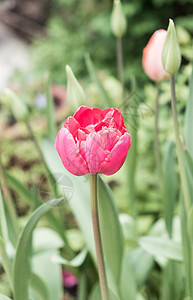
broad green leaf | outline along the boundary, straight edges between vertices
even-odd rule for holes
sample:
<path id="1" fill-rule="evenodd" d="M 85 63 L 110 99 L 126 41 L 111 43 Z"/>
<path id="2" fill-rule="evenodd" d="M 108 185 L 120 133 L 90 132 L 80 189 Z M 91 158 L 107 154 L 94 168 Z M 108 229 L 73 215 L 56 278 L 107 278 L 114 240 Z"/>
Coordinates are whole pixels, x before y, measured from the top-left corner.
<path id="1" fill-rule="evenodd" d="M 99 93 L 100 93 L 101 99 L 103 99 L 105 105 L 103 106 L 108 107 L 114 106 L 113 105 L 112 100 L 104 88 L 96 72 L 92 61 L 89 54 L 88 53 L 85 55 L 85 59 L 87 67 L 90 77 L 95 84 L 98 89 Z"/>
<path id="2" fill-rule="evenodd" d="M 91 292 L 90 297 L 89 295 L 89 300 L 102 300 L 100 288 L 99 283 L 95 284 L 95 285 L 92 291 Z M 119 298 L 113 293 L 111 289 L 108 289 L 108 292 L 109 300 L 120 300 L 120 298 Z"/>
<path id="3" fill-rule="evenodd" d="M 185 165 L 187 176 L 187 178 L 189 186 L 190 194 L 192 194 L 193 178 L 193 154 L 191 155 L 190 151 L 187 149 L 185 149 L 184 153 L 185 161 Z M 193 200 L 192 203 L 193 205 Z"/>
<path id="4" fill-rule="evenodd" d="M 140 288 L 145 281 L 146 281 L 149 274 L 153 266 L 153 262 L 154 262 L 152 255 L 151 255 L 142 249 L 140 248 L 136 248 L 136 249 L 128 253 L 126 257 L 129 260 L 132 271 L 132 275 L 134 278 L 138 287 Z"/>
<path id="5" fill-rule="evenodd" d="M 183 299 L 182 295 L 186 296 L 185 295 L 184 276 L 184 268 L 182 263 L 172 261 L 168 261 L 168 262 L 163 271 L 163 279 L 162 292 L 162 296 L 161 300 L 165 300 L 172 299 L 179 300 Z"/>
<path id="6" fill-rule="evenodd" d="M 71 174 L 65 169 L 55 149 L 52 141 L 45 137 L 42 141 L 42 148 L 45 159 L 48 166 L 53 176 L 57 175 L 58 173 L 67 175 L 68 181 L 70 180 L 72 184 L 73 188 L 73 192 L 71 197 L 66 205 L 70 205 L 70 206 L 75 217 L 82 232 L 87 245 L 87 247 L 91 254 L 95 262 L 96 262 L 95 250 L 93 234 L 92 225 L 91 213 L 90 200 L 90 190 L 88 178 L 83 176 L 78 177 Z M 65 188 L 65 182 L 64 185 Z"/>
<path id="7" fill-rule="evenodd" d="M 174 147 L 173 142 L 170 140 L 167 141 L 163 162 L 163 196 L 164 212 L 164 216 L 167 230 L 170 237 L 172 236 L 172 229 L 173 217 L 175 206 L 176 195 L 177 185 L 177 177 L 175 168 L 176 164 L 174 157 L 173 149 Z"/>
<path id="8" fill-rule="evenodd" d="M 47 300 L 49 297 L 48 291 L 44 281 L 36 274 L 34 272 L 31 276 L 31 281 L 30 279 L 31 286 L 34 291 L 36 291 L 39 296 L 39 297 L 41 300 L 45 300 L 45 299 Z"/>
<path id="9" fill-rule="evenodd" d="M 98 283 L 96 284 L 95 284 L 94 288 L 93 288 L 89 297 L 89 300 L 102 300 L 100 289 L 99 283 Z"/>
<path id="10" fill-rule="evenodd" d="M 139 245 L 140 245 L 142 249 L 146 250 L 146 251 L 154 256 L 162 256 L 168 259 L 169 259 L 181 262 L 183 261 L 183 256 L 182 251 L 181 244 L 168 239 L 166 239 L 158 237 L 146 236 L 147 237 L 143 237 L 139 238 Z"/>
<path id="11" fill-rule="evenodd" d="M 58 255 L 56 255 L 52 256 L 52 261 L 55 263 L 61 264 L 66 266 L 77 267 L 81 266 L 84 262 L 86 258 L 87 254 L 87 250 L 85 249 L 83 249 L 79 254 L 70 261 L 69 261 Z"/>
<path id="12" fill-rule="evenodd" d="M 192 245 L 193 245 L 193 205 L 190 209 L 190 211 L 188 213 L 188 231 L 190 240 Z"/>
<path id="13" fill-rule="evenodd" d="M 32 267 L 33 273 L 34 273 L 40 277 L 44 282 L 47 289 L 47 291 L 49 295 L 45 300 L 61 300 L 62 298 L 63 291 L 62 278 L 62 269 L 60 265 L 52 262 L 52 257 L 56 255 L 58 255 L 58 251 L 54 250 L 47 250 L 49 251 L 39 253 L 39 254 L 33 256 L 32 261 Z"/>
<path id="14" fill-rule="evenodd" d="M 77 295 L 77 300 L 85 300 L 87 295 L 87 276 L 85 271 L 83 268 L 83 270 L 79 276 L 79 281 Z"/>
<path id="15" fill-rule="evenodd" d="M 192 278 L 193 280 L 192 273 L 192 259 L 191 254 L 192 252 L 190 238 L 188 231 L 188 217 L 186 213 L 183 196 L 183 195 L 181 192 L 180 199 L 180 204 L 181 211 L 180 209 L 181 219 L 181 223 L 182 241 L 183 251 L 184 261 L 184 265 L 186 273 L 186 278 L 189 294 L 193 296 L 193 291 Z M 191 215 L 191 211 L 190 210 L 190 214 L 189 217 Z"/>
<path id="16" fill-rule="evenodd" d="M 98 178 L 98 205 L 100 225 L 102 238 L 103 249 L 105 257 L 105 261 L 108 269 L 110 273 L 110 280 L 113 279 L 113 286 L 115 283 L 116 287 L 112 286 L 109 281 L 109 286 L 112 290 L 116 292 L 120 278 L 120 274 L 123 254 L 123 237 L 120 223 L 117 210 L 115 204 L 112 193 L 109 187 L 99 175 Z"/>
<path id="17" fill-rule="evenodd" d="M 137 285 L 135 279 L 133 275 L 133 271 L 131 267 L 130 262 L 128 258 L 127 254 L 125 254 L 123 259 L 122 262 L 121 274 L 120 283 L 121 296 L 121 300 L 132 300 L 136 299 L 137 293 Z"/>
<path id="18" fill-rule="evenodd" d="M 0 295 L 0 300 L 12 300 L 12 299 L 8 297 L 1 294 Z"/>
<path id="19" fill-rule="evenodd" d="M 28 286 L 30 275 L 30 254 L 32 235 L 34 229 L 41 217 L 48 212 L 48 211 L 61 202 L 61 198 L 56 200 L 52 200 L 38 208 L 31 216 L 29 220 L 23 230 L 19 238 L 14 263 L 14 300 L 28 300 Z"/>
<path id="20" fill-rule="evenodd" d="M 192 70 L 192 74 L 190 80 L 190 85 L 189 83 L 190 89 L 189 94 L 188 101 L 186 109 L 185 120 L 185 144 L 188 149 L 193 157 L 193 129 L 192 131 L 193 125 L 193 89 L 193 68 Z"/>
<path id="21" fill-rule="evenodd" d="M 48 76 L 46 83 L 46 93 L 47 103 L 46 110 L 47 128 L 47 136 L 48 136 L 53 139 L 55 139 L 57 130 L 56 129 L 55 112 L 54 103 L 53 99 L 51 95 L 50 87 L 51 85 L 49 75 Z"/>
<path id="22" fill-rule="evenodd" d="M 33 249 L 34 253 L 38 253 L 47 251 L 53 249 L 59 249 L 63 247 L 64 247 L 64 243 L 60 236 L 52 229 L 50 228 L 46 228 L 40 227 L 42 228 L 37 228 L 34 230 L 33 239 Z"/>

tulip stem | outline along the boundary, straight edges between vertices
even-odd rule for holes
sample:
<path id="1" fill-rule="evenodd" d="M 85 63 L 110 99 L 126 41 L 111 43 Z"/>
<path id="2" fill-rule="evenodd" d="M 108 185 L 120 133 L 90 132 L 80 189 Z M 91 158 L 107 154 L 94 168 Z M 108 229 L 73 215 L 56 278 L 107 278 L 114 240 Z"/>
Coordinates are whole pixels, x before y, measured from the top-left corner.
<path id="1" fill-rule="evenodd" d="M 176 148 L 178 161 L 179 167 L 180 175 L 182 186 L 183 193 L 184 197 L 185 206 L 186 208 L 186 212 L 188 212 L 191 206 L 191 198 L 188 185 L 187 176 L 184 163 L 184 159 L 182 147 L 180 139 L 179 130 L 178 120 L 177 115 L 176 101 L 175 88 L 175 81 L 174 76 L 170 76 L 171 92 L 171 96 L 172 112 L 174 127 L 176 144 Z"/>
<path id="2" fill-rule="evenodd" d="M 105 270 L 104 257 L 103 253 L 101 236 L 99 220 L 98 206 L 97 195 L 97 174 L 93 175 L 92 173 L 90 176 L 90 185 L 91 203 L 91 207 L 92 219 L 94 235 L 96 252 L 98 270 L 100 286 L 102 298 L 102 300 L 108 300 L 108 292 L 106 274 Z"/>
<path id="3" fill-rule="evenodd" d="M 160 185 L 162 181 L 162 173 L 161 162 L 159 146 L 159 125 L 158 127 L 159 121 L 159 105 L 160 89 L 160 85 L 158 82 L 156 85 L 156 93 L 155 110 L 155 121 L 154 138 L 155 155 L 156 165 L 160 181 Z"/>
<path id="4" fill-rule="evenodd" d="M 122 38 L 117 38 L 117 60 L 118 76 L 122 86 L 122 93 L 121 98 L 123 97 L 124 91 L 124 84 L 123 67 L 123 53 L 122 42 Z"/>

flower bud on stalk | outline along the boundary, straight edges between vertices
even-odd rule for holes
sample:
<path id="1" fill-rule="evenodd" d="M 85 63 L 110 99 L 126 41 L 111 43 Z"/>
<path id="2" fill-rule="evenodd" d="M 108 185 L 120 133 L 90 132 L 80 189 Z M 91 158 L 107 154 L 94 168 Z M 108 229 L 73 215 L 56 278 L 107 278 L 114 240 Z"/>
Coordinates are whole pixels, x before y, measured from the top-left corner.
<path id="1" fill-rule="evenodd" d="M 144 71 L 149 78 L 154 81 L 158 82 L 163 80 L 169 77 L 169 75 L 164 69 L 162 62 L 162 52 L 165 41 L 167 35 L 167 31 L 162 29 L 158 29 L 160 30 L 155 31 L 145 48 L 143 49 L 142 64 Z"/>
<path id="2" fill-rule="evenodd" d="M 69 105 L 74 109 L 74 108 L 76 109 L 80 106 L 85 104 L 86 102 L 86 98 L 85 93 L 83 89 L 76 78 L 71 68 L 67 64 L 66 68 L 67 80 L 67 100 Z"/>
<path id="3" fill-rule="evenodd" d="M 169 21 L 169 25 L 168 27 L 166 40 L 163 48 L 162 57 L 162 62 L 165 70 L 171 75 L 175 75 L 178 71 L 180 67 L 181 63 L 181 53 L 179 45 L 177 38 L 176 32 L 173 20 L 170 19 Z"/>
<path id="4" fill-rule="evenodd" d="M 111 23 L 111 28 L 114 35 L 118 38 L 122 38 L 126 31 L 127 27 L 127 23 L 126 19 L 121 2 L 120 0 L 114 0 L 113 11 L 112 10 Z"/>
<path id="5" fill-rule="evenodd" d="M 1 100 L 4 105 L 11 110 L 12 113 L 16 120 L 19 121 L 25 122 L 28 120 L 29 112 L 27 105 L 18 97 L 16 93 L 15 93 L 11 90 L 7 88 L 6 88 L 1 96 Z"/>

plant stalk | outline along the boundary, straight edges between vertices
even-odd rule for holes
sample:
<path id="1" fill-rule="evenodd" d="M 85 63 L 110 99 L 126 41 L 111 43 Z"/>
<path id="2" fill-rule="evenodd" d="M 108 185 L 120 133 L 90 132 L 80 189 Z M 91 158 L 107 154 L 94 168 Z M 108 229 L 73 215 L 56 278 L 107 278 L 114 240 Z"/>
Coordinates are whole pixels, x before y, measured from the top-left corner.
<path id="1" fill-rule="evenodd" d="M 180 177 L 182 185 L 182 189 L 184 197 L 186 212 L 188 212 L 191 206 L 191 198 L 188 185 L 187 176 L 185 168 L 183 153 L 181 142 L 180 140 L 179 129 L 177 114 L 176 102 L 175 87 L 175 81 L 174 76 L 170 76 L 171 92 L 171 96 L 172 112 L 174 127 L 176 144 L 176 148 L 178 161 L 179 165 Z"/>
<path id="2" fill-rule="evenodd" d="M 90 176 L 90 185 L 91 203 L 91 207 L 92 219 L 94 235 L 96 252 L 99 278 L 102 300 L 108 300 L 108 291 L 106 275 L 105 268 L 104 259 L 101 236 L 99 220 L 98 206 L 97 195 L 97 174 L 93 175 L 92 173 Z"/>
<path id="3" fill-rule="evenodd" d="M 121 81 L 122 89 L 122 93 L 121 98 L 123 98 L 124 92 L 124 83 L 123 66 L 123 55 L 122 42 L 122 38 L 117 38 L 117 60 L 118 76 L 120 83 Z"/>

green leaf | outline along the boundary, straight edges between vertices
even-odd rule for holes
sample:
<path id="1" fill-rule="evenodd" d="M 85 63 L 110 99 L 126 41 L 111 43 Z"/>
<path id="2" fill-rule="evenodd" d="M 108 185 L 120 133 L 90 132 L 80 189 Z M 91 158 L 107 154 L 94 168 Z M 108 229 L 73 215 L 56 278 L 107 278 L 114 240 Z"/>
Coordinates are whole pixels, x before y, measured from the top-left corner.
<path id="1" fill-rule="evenodd" d="M 8 256 L 7 250 L 5 246 L 4 242 L 1 237 L 0 235 L 0 254 L 2 262 L 2 264 L 6 273 L 10 286 L 10 287 L 13 292 L 13 285 L 12 268 L 11 261 L 9 257 Z"/>
<path id="2" fill-rule="evenodd" d="M 181 193 L 180 197 L 180 201 L 181 207 L 180 205 L 181 210 L 180 211 L 181 217 L 181 221 L 182 241 L 183 251 L 184 261 L 184 265 L 186 273 L 186 278 L 189 294 L 193 296 L 192 275 L 192 259 L 191 254 L 192 252 L 189 233 L 188 231 L 190 224 L 188 224 L 188 217 L 186 213 L 185 205 L 184 203 L 183 194 Z M 191 209 L 190 212 L 189 217 L 191 217 Z"/>
<path id="3" fill-rule="evenodd" d="M 188 231 L 190 239 L 190 240 L 193 246 L 193 206 L 192 206 L 189 211 L 188 214 Z"/>
<path id="4" fill-rule="evenodd" d="M 48 76 L 46 83 L 46 93 L 47 103 L 46 110 L 47 128 L 47 136 L 53 139 L 55 139 L 57 131 L 55 117 L 55 111 L 53 97 L 52 99 L 50 88 L 51 85 L 49 75 Z"/>
<path id="5" fill-rule="evenodd" d="M 36 291 L 40 298 L 42 300 L 48 299 L 49 297 L 48 291 L 44 281 L 36 274 L 34 272 L 31 276 L 31 286 L 34 291 Z"/>
<path id="6" fill-rule="evenodd" d="M 137 285 L 133 275 L 133 271 L 130 264 L 127 254 L 125 254 L 123 259 L 122 261 L 122 265 L 120 282 L 121 296 L 122 294 L 121 300 L 132 300 L 136 299 L 137 293 Z"/>
<path id="7" fill-rule="evenodd" d="M 34 256 L 33 255 L 32 263 L 32 267 L 33 273 L 34 273 L 40 277 L 44 282 L 46 286 L 49 296 L 43 299 L 48 300 L 61 300 L 62 298 L 63 291 L 62 280 L 62 270 L 61 266 L 52 262 L 52 257 L 56 255 L 58 255 L 58 251 L 48 250 L 48 251 L 40 253 Z"/>
<path id="8" fill-rule="evenodd" d="M 127 256 L 128 260 L 129 260 L 132 271 L 132 275 L 135 279 L 137 286 L 140 288 L 145 281 L 146 281 L 149 274 L 153 266 L 153 260 L 154 262 L 152 255 L 151 255 L 142 249 L 140 248 L 136 248 L 136 249 L 128 253 Z"/>
<path id="9" fill-rule="evenodd" d="M 186 109 L 185 120 L 185 144 L 188 149 L 192 155 L 193 157 L 193 129 L 192 131 L 193 125 L 193 89 L 193 68 L 192 70 L 192 74 L 190 80 L 190 85 L 189 83 L 190 88 L 188 100 Z"/>
<path id="10" fill-rule="evenodd" d="M 90 191 L 89 182 L 86 176 L 82 176 L 78 177 L 71 174 L 65 169 L 55 149 L 52 141 L 45 137 L 42 141 L 42 148 L 45 159 L 48 166 L 54 177 L 59 173 L 65 174 L 71 182 L 73 186 L 73 194 L 71 199 L 69 199 L 68 206 L 69 204 L 83 234 L 87 247 L 93 258 L 96 264 L 96 258 L 94 242 L 92 226 L 91 212 L 90 201 Z"/>
<path id="11" fill-rule="evenodd" d="M 189 185 L 190 193 L 192 192 L 193 178 L 193 155 L 191 155 L 188 149 L 185 149 L 184 153 L 185 159 L 185 166 L 187 174 L 188 181 Z"/>
<path id="12" fill-rule="evenodd" d="M 0 300 L 12 300 L 12 299 L 4 295 L 0 294 Z"/>
<path id="13" fill-rule="evenodd" d="M 120 274 L 123 254 L 123 237 L 120 223 L 117 210 L 115 204 L 112 193 L 109 187 L 99 175 L 98 177 L 98 204 L 100 225 L 102 238 L 103 249 L 105 257 L 105 261 L 108 269 L 110 273 L 109 283 L 110 287 L 113 291 L 117 292 L 117 289 L 120 278 Z M 110 283 L 111 280 L 113 280 L 112 287 Z"/>
<path id="14" fill-rule="evenodd" d="M 33 239 L 33 249 L 34 253 L 38 253 L 47 251 L 53 249 L 59 249 L 63 247 L 64 247 L 64 242 L 61 238 L 53 229 L 49 228 L 45 228 L 41 227 L 42 228 L 37 228 L 34 230 Z"/>
<path id="15" fill-rule="evenodd" d="M 184 277 L 184 267 L 182 263 L 172 261 L 168 261 L 168 262 L 164 269 L 163 273 L 163 277 L 162 296 L 161 300 L 176 299 L 185 299 L 181 296 L 185 294 Z"/>
<path id="16" fill-rule="evenodd" d="M 85 55 L 85 59 L 87 67 L 90 77 L 95 84 L 98 89 L 101 99 L 103 99 L 104 105 L 104 107 L 109 107 L 113 106 L 112 100 L 104 88 L 96 72 L 92 61 L 89 54 L 88 53 Z"/>
<path id="17" fill-rule="evenodd" d="M 55 200 L 52 200 L 43 205 L 36 210 L 31 216 L 29 220 L 23 230 L 19 238 L 14 263 L 14 300 L 28 300 L 28 286 L 30 275 L 30 254 L 32 235 L 34 229 L 41 217 L 51 209 L 62 201 L 59 199 Z"/>
<path id="18" fill-rule="evenodd" d="M 13 176 L 8 172 L 5 172 L 6 181 L 9 187 L 13 189 L 26 203 L 31 205 L 33 201 L 33 196 L 29 189 L 22 184 L 18 179 Z"/>
<path id="19" fill-rule="evenodd" d="M 176 169 L 175 171 L 176 164 L 173 151 L 174 147 L 172 140 L 168 140 L 163 161 L 163 196 L 164 212 L 164 216 L 167 230 L 170 237 L 171 237 L 172 233 L 173 214 L 174 214 L 176 196 L 177 184 L 177 180 Z"/>
<path id="20" fill-rule="evenodd" d="M 3 196 L 2 191 L 0 186 L 0 237 L 1 235 L 3 239 L 6 244 L 9 240 L 9 237 L 7 223 L 6 215 L 5 210 L 3 198 Z"/>
<path id="21" fill-rule="evenodd" d="M 100 286 L 98 282 L 97 284 L 95 284 L 94 288 L 93 288 L 89 297 L 89 300 L 102 300 L 100 288 Z"/>
<path id="22" fill-rule="evenodd" d="M 84 262 L 86 258 L 87 254 L 87 250 L 85 249 L 83 249 L 79 254 L 70 261 L 69 261 L 58 255 L 56 255 L 52 256 L 52 261 L 55 263 L 61 264 L 66 266 L 77 267 L 81 266 Z"/>
<path id="23" fill-rule="evenodd" d="M 168 239 L 166 239 L 158 237 L 146 236 L 147 237 L 143 237 L 139 238 L 139 245 L 140 245 L 142 249 L 146 250 L 146 251 L 154 256 L 162 256 L 169 259 L 182 262 L 183 260 L 183 256 L 182 251 L 181 244 Z"/>
<path id="24" fill-rule="evenodd" d="M 83 269 L 79 276 L 79 281 L 77 295 L 77 300 L 85 300 L 87 296 L 87 275 L 84 269 Z"/>
<path id="25" fill-rule="evenodd" d="M 100 288 L 99 283 L 95 284 L 95 285 L 92 291 L 90 297 L 89 295 L 89 300 L 102 300 Z M 108 292 L 109 300 L 119 300 L 121 299 L 117 297 L 112 291 L 113 290 L 108 289 Z"/>

